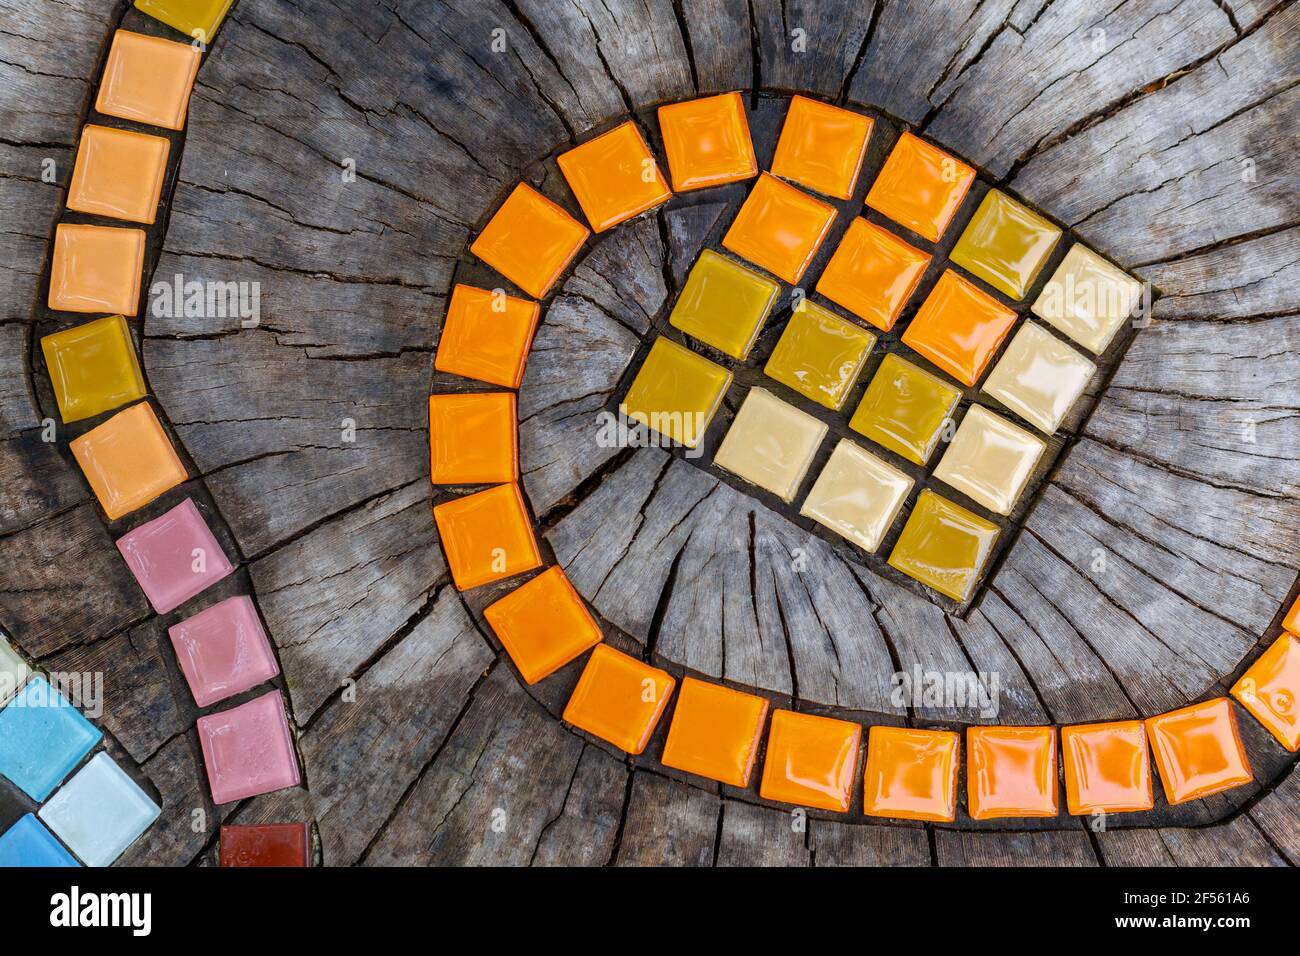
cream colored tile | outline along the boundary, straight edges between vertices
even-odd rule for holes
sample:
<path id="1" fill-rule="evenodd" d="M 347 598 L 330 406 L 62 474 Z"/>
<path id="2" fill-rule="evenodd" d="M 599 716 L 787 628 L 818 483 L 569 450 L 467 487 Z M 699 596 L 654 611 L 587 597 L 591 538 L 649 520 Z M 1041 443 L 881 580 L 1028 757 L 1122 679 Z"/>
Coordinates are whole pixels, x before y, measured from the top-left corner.
<path id="1" fill-rule="evenodd" d="M 802 513 L 869 552 L 874 552 L 895 520 L 913 484 L 913 478 L 846 439 L 841 439 L 814 484 L 801 509 Z"/>
<path id="2" fill-rule="evenodd" d="M 1075 244 L 1066 255 L 1032 307 L 1032 312 L 1096 354 L 1104 352 L 1124 322 L 1131 316 L 1141 297 L 1142 284 L 1081 244 Z"/>
<path id="3" fill-rule="evenodd" d="M 806 413 L 787 404 L 763 389 L 751 388 L 714 459 L 718 466 L 776 495 L 788 503 L 792 500 L 827 430 L 826 424 Z"/>
<path id="4" fill-rule="evenodd" d="M 1068 345 L 1037 325 L 1026 322 L 1017 333 L 984 383 L 983 390 L 1049 435 L 1058 429 L 1062 420 L 1082 393 L 1096 370 L 1095 364 Z"/>
<path id="5" fill-rule="evenodd" d="M 1040 438 L 976 404 L 970 408 L 934 472 L 934 476 L 998 514 L 1007 515 L 1012 511 L 1046 445 Z"/>

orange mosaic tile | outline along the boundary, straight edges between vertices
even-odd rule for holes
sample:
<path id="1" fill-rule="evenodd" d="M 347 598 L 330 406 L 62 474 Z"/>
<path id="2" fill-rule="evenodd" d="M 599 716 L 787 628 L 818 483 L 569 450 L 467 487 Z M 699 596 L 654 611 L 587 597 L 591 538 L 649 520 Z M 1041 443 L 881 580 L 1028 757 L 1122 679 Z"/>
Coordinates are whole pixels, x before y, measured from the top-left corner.
<path id="1" fill-rule="evenodd" d="M 766 699 L 721 685 L 686 677 L 682 682 L 662 758 L 666 766 L 742 788 L 748 785 L 769 705 Z"/>
<path id="2" fill-rule="evenodd" d="M 540 315 L 540 306 L 536 302 L 457 283 L 453 288 L 434 362 L 435 368 L 439 371 L 515 389 L 521 384 L 529 351 Z"/>
<path id="3" fill-rule="evenodd" d="M 48 303 L 51 310 L 84 313 L 108 313 L 134 317 L 138 310 L 146 233 L 138 229 L 62 223 L 56 228 Z"/>
<path id="4" fill-rule="evenodd" d="M 114 35 L 95 106 L 96 111 L 106 115 L 178 131 L 184 127 L 192 90 L 202 58 L 202 53 L 191 45 L 118 29 Z"/>
<path id="5" fill-rule="evenodd" d="M 941 369 L 969 387 L 976 384 L 1017 319 L 1016 313 L 949 269 L 944 272 L 915 316 L 902 335 L 903 342 Z"/>
<path id="6" fill-rule="evenodd" d="M 1282 624 L 1285 630 L 1300 637 L 1300 597 L 1298 597 L 1284 618 Z"/>
<path id="7" fill-rule="evenodd" d="M 541 558 L 521 492 L 516 484 L 505 484 L 441 503 L 434 507 L 434 515 L 450 572 L 457 590 L 463 591 L 540 567 Z"/>
<path id="8" fill-rule="evenodd" d="M 1238 734 L 1235 717 L 1228 698 L 1217 698 L 1147 719 L 1146 730 L 1169 804 L 1181 804 L 1248 783 L 1254 778 L 1245 751 Z"/>
<path id="9" fill-rule="evenodd" d="M 967 792 L 969 813 L 972 819 L 979 820 L 1013 817 L 1053 817 L 1059 814 L 1056 732 L 1054 727 L 996 727 L 968 727 L 967 736 Z"/>
<path id="10" fill-rule="evenodd" d="M 856 723 L 779 709 L 773 713 L 760 789 L 762 798 L 778 802 L 833 811 L 848 812 L 862 728 Z"/>
<path id="11" fill-rule="evenodd" d="M 931 257 L 907 243 L 886 229 L 858 216 L 849 227 L 819 278 L 816 288 L 818 292 L 884 332 L 891 330 L 927 268 Z"/>
<path id="12" fill-rule="evenodd" d="M 602 638 L 600 627 L 561 569 L 554 565 L 486 608 L 484 616 L 528 684 L 534 684 L 558 670 L 600 642 Z"/>
<path id="13" fill-rule="evenodd" d="M 975 178 L 975 170 L 965 163 L 910 133 L 903 132 L 866 197 L 866 204 L 894 221 L 933 242 L 939 241 L 960 206 Z"/>
<path id="14" fill-rule="evenodd" d="M 431 465 L 432 484 L 492 484 L 515 481 L 518 477 L 516 397 L 510 392 L 437 394 L 429 396 L 429 422 Z"/>
<path id="15" fill-rule="evenodd" d="M 84 127 L 68 192 L 67 206 L 70 210 L 151 225 L 155 221 L 171 144 L 166 138 L 89 124 Z"/>
<path id="16" fill-rule="evenodd" d="M 1247 670 L 1231 689 L 1232 696 L 1266 728 L 1289 751 L 1296 752 L 1300 746 L 1300 639 L 1289 633 L 1283 633 Z"/>
<path id="17" fill-rule="evenodd" d="M 524 183 L 519 183 L 470 246 L 470 251 L 533 298 L 542 298 L 577 254 L 590 234 L 589 230 L 558 205 Z"/>
<path id="18" fill-rule="evenodd" d="M 614 129 L 560 155 L 557 162 L 594 231 L 602 232 L 668 200 L 672 194 L 651 153 L 634 122 L 628 120 Z"/>
<path id="19" fill-rule="evenodd" d="M 81 468 L 107 517 L 115 520 L 142 507 L 187 479 L 186 471 L 150 405 L 145 401 L 121 411 L 71 442 L 70 450 Z"/>
<path id="20" fill-rule="evenodd" d="M 1068 812 L 1073 815 L 1151 810 L 1154 805 L 1149 751 L 1143 721 L 1134 720 L 1063 727 L 1060 732 Z"/>
<path id="21" fill-rule="evenodd" d="M 723 239 L 724 247 L 791 284 L 797 284 L 827 233 L 836 213 L 835 208 L 764 172 L 757 180 Z"/>
<path id="22" fill-rule="evenodd" d="M 721 185 L 754 177 L 759 171 L 751 139 L 743 100 L 739 93 L 732 92 L 659 107 L 658 118 L 674 191 L 679 192 Z"/>
<path id="23" fill-rule="evenodd" d="M 566 706 L 563 716 L 565 721 L 633 755 L 643 753 L 674 689 L 675 681 L 667 672 L 644 663 L 605 644 L 597 644 Z"/>
<path id="24" fill-rule="evenodd" d="M 844 200 L 851 198 L 859 174 L 873 124 L 870 117 L 795 94 L 791 99 L 771 166 L 772 173 L 829 196 Z"/>
<path id="25" fill-rule="evenodd" d="M 960 737 L 956 732 L 905 728 L 876 725 L 869 729 L 864 786 L 864 815 L 927 821 L 952 822 L 956 813 L 956 791 Z"/>

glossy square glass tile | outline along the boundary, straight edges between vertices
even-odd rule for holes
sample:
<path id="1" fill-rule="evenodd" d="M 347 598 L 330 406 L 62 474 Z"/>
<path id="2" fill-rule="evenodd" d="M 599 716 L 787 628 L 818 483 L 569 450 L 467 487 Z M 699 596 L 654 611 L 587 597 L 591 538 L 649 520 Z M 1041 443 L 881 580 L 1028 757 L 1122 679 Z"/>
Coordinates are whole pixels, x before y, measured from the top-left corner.
<path id="1" fill-rule="evenodd" d="M 1150 810 L 1154 806 L 1149 751 L 1143 722 L 1135 720 L 1064 727 L 1060 730 L 1068 810 L 1071 815 L 1141 811 Z"/>
<path id="2" fill-rule="evenodd" d="M 907 243 L 886 229 L 858 216 L 852 222 L 819 278 L 816 289 L 820 293 L 882 331 L 891 330 L 927 268 L 931 257 Z"/>
<path id="3" fill-rule="evenodd" d="M 844 200 L 851 198 L 859 174 L 873 124 L 870 117 L 795 94 L 791 99 L 771 166 L 772 173 L 829 196 Z"/>
<path id="4" fill-rule="evenodd" d="M 168 631 L 179 664 L 198 706 L 206 707 L 255 687 L 277 675 L 279 667 L 256 609 L 250 597 L 239 595 L 222 601 L 170 627 Z"/>
<path id="5" fill-rule="evenodd" d="M 277 689 L 241 705 L 215 714 L 198 718 L 197 727 L 213 801 L 218 805 L 295 786 L 301 781 L 298 762 L 281 695 Z"/>
<path id="6" fill-rule="evenodd" d="M 1294 635 L 1300 636 L 1300 597 L 1298 597 L 1284 618 L 1282 625 L 1286 631 Z"/>
<path id="7" fill-rule="evenodd" d="M 210 44 L 234 0 L 135 0 L 134 6 L 144 13 L 206 44 Z"/>
<path id="8" fill-rule="evenodd" d="M 766 699 L 718 684 L 685 676 L 682 683 L 661 761 L 667 766 L 741 788 L 748 785 L 769 705 Z"/>
<path id="9" fill-rule="evenodd" d="M 1068 252 L 1032 306 L 1032 312 L 1095 354 L 1103 353 L 1119 330 L 1134 312 L 1142 298 L 1142 284 L 1081 244 L 1076 243 Z"/>
<path id="10" fill-rule="evenodd" d="M 1064 418 L 1086 388 L 1096 370 L 1095 364 L 1071 347 L 1035 324 L 1027 321 L 1019 329 L 984 383 L 982 389 L 1048 435 L 1055 433 Z"/>
<path id="11" fill-rule="evenodd" d="M 922 491 L 888 560 L 892 567 L 958 602 L 968 601 L 990 556 L 999 533 L 998 526 L 926 488 Z"/>
<path id="12" fill-rule="evenodd" d="M 470 251 L 533 298 L 542 298 L 577 254 L 590 234 L 589 230 L 558 205 L 524 183 L 519 183 L 471 245 Z"/>
<path id="13" fill-rule="evenodd" d="M 797 284 L 823 241 L 836 214 L 834 207 L 764 172 L 754 184 L 722 241 L 725 248 L 790 283 Z"/>
<path id="14" fill-rule="evenodd" d="M 0 868 L 61 868 L 76 867 L 80 865 L 54 837 L 35 815 L 28 813 L 19 819 L 10 829 L 0 836 Z"/>
<path id="15" fill-rule="evenodd" d="M 910 133 L 903 132 L 867 195 L 866 204 L 894 221 L 933 242 L 939 242 L 975 179 L 975 170 L 965 163 Z"/>
<path id="16" fill-rule="evenodd" d="M 1016 313 L 952 271 L 946 270 L 902 335 L 903 342 L 948 374 L 969 387 L 975 385 L 1017 319 Z"/>
<path id="17" fill-rule="evenodd" d="M 83 313 L 116 313 L 131 317 L 137 315 L 146 235 L 140 229 L 63 223 L 56 227 L 48 302 L 50 310 Z"/>
<path id="18" fill-rule="evenodd" d="M 115 520 L 147 504 L 166 491 L 182 483 L 187 477 L 185 469 L 151 407 L 146 401 L 122 411 L 70 442 L 70 449 L 108 518 Z"/>
<path id="19" fill-rule="evenodd" d="M 655 341 L 620 406 L 622 413 L 630 419 L 687 448 L 695 448 L 703 438 L 733 378 L 732 373 L 686 348 L 666 338 L 659 337 Z"/>
<path id="20" fill-rule="evenodd" d="M 1059 814 L 1056 732 L 1054 727 L 989 726 L 967 728 L 967 775 L 968 809 L 972 819 L 985 820 L 1002 818 L 1055 817 Z"/>
<path id="21" fill-rule="evenodd" d="M 191 93 L 202 58 L 201 52 L 189 43 L 182 43 L 118 29 L 114 35 L 94 109 L 103 114 L 172 130 L 184 128 Z"/>
<path id="22" fill-rule="evenodd" d="M 540 315 L 540 305 L 535 302 L 458 283 L 453 288 L 435 358 L 435 368 L 439 371 L 515 389 L 521 384 L 529 351 Z"/>
<path id="23" fill-rule="evenodd" d="M 787 503 L 792 501 L 827 430 L 827 424 L 778 399 L 765 389 L 751 388 L 715 456 L 715 464 L 749 482 L 774 494 Z"/>
<path id="24" fill-rule="evenodd" d="M 223 825 L 220 830 L 219 847 L 220 866 L 225 868 L 294 868 L 310 866 L 310 831 L 307 823 L 280 823 L 255 825 Z"/>
<path id="25" fill-rule="evenodd" d="M 629 120 L 611 130 L 559 155 L 557 162 L 594 231 L 602 232 L 668 200 L 672 194 L 636 124 Z"/>
<path id="26" fill-rule="evenodd" d="M 233 572 L 234 568 L 192 500 L 188 498 L 164 514 L 135 528 L 117 540 L 117 548 L 156 612 L 162 614 L 173 610 Z"/>
<path id="27" fill-rule="evenodd" d="M 88 124 L 83 130 L 67 197 L 67 207 L 75 211 L 146 224 L 154 224 L 171 144 L 166 138 L 129 131 Z"/>
<path id="28" fill-rule="evenodd" d="M 667 672 L 650 666 L 605 644 L 598 644 L 594 648 L 586 666 L 566 706 L 563 716 L 565 721 L 633 755 L 643 753 L 674 689 L 675 681 Z"/>
<path id="29" fill-rule="evenodd" d="M 840 439 L 800 509 L 800 513 L 813 519 L 869 553 L 874 553 L 897 517 L 914 482 L 911 477 L 861 448 L 848 439 Z"/>
<path id="30" fill-rule="evenodd" d="M 101 752 L 91 759 L 39 812 L 40 819 L 89 867 L 110 866 L 160 816 L 160 808 L 118 765 L 107 753 Z"/>
<path id="31" fill-rule="evenodd" d="M 759 794 L 765 799 L 787 804 L 841 812 L 848 812 L 861 737 L 861 727 L 856 723 L 787 710 L 778 709 L 773 712 Z"/>
<path id="32" fill-rule="evenodd" d="M 961 400 L 961 392 L 947 382 L 893 353 L 888 353 L 883 358 L 849 424 L 853 430 L 918 465 L 926 465 L 939 442 L 944 426 Z"/>
<path id="33" fill-rule="evenodd" d="M 876 341 L 875 335 L 811 302 L 803 300 L 800 308 L 794 311 L 764 370 L 768 376 L 827 408 L 837 411 L 843 405 Z"/>
<path id="34" fill-rule="evenodd" d="M 1006 516 L 1013 511 L 1047 445 L 1035 435 L 978 405 L 971 405 L 933 473 L 935 477 L 998 514 Z"/>
<path id="35" fill-rule="evenodd" d="M 1233 697 L 1267 729 L 1288 751 L 1295 752 L 1300 748 L 1300 640 L 1290 633 L 1283 633 L 1247 670 L 1234 685 L 1231 692 Z"/>
<path id="36" fill-rule="evenodd" d="M 777 298 L 780 284 L 707 248 L 695 263 L 670 314 L 670 325 L 736 359 L 746 359 Z"/>
<path id="37" fill-rule="evenodd" d="M 483 491 L 446 501 L 434 507 L 434 516 L 456 590 L 462 591 L 528 571 L 540 566 L 541 558 L 522 496 L 516 484 L 504 484 Z"/>
<path id="38" fill-rule="evenodd" d="M 1217 698 L 1147 719 L 1146 730 L 1169 804 L 1180 804 L 1249 783 L 1253 777 L 1228 698 Z"/>
<path id="39" fill-rule="evenodd" d="M 601 641 L 602 635 L 600 627 L 560 567 L 554 565 L 486 608 L 484 616 L 528 684 L 534 684 L 558 670 Z"/>
<path id="40" fill-rule="evenodd" d="M 30 671 L 25 661 L 13 648 L 2 632 L 0 632 L 0 704 L 4 703 L 17 692 L 29 675 Z"/>
<path id="41" fill-rule="evenodd" d="M 864 785 L 864 814 L 868 816 L 951 823 L 955 818 L 960 739 L 955 732 L 875 725 L 869 729 Z"/>
<path id="42" fill-rule="evenodd" d="M 86 720 L 79 710 L 41 676 L 33 676 L 0 712 L 0 774 L 37 802 L 44 801 L 101 738 L 101 732 Z"/>
<path id="43" fill-rule="evenodd" d="M 71 423 L 91 417 L 144 397 L 146 392 L 133 341 L 124 318 L 119 315 L 98 319 L 41 337 L 41 346 L 57 404 L 64 423 Z"/>
<path id="44" fill-rule="evenodd" d="M 513 392 L 438 393 L 429 397 L 429 423 L 431 466 L 432 484 L 491 484 L 514 481 L 518 479 L 516 398 Z"/>
<path id="45" fill-rule="evenodd" d="M 674 191 L 679 192 L 721 185 L 754 177 L 758 170 L 742 98 L 739 93 L 731 92 L 659 107 L 658 118 Z"/>
<path id="46" fill-rule="evenodd" d="M 950 254 L 950 260 L 1012 299 L 1019 300 L 1023 298 L 1063 234 L 1061 229 L 999 190 L 990 190 Z"/>

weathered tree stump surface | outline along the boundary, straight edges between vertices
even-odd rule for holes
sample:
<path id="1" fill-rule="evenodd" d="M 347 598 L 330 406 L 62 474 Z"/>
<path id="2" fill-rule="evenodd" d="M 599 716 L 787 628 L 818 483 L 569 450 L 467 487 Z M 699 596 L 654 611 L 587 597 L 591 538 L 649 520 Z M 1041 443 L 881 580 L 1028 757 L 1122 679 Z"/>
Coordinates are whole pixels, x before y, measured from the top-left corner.
<path id="1" fill-rule="evenodd" d="M 522 483 L 546 549 L 598 612 L 610 643 L 670 668 L 761 692 L 779 705 L 873 722 L 962 727 L 981 718 L 896 704 L 888 691 L 894 671 L 974 671 L 999 675 L 1003 723 L 1063 723 L 1146 716 L 1222 693 L 1275 636 L 1300 572 L 1300 151 L 1300 10 L 1290 2 L 1019 0 L 790 0 L 492 0 L 238 0 L 203 65 L 146 262 L 146 278 L 260 282 L 261 325 L 148 314 L 133 322 L 151 395 L 194 477 L 186 486 L 241 569 L 185 612 L 235 593 L 253 593 L 278 651 L 305 774 L 302 788 L 212 808 L 193 724 L 198 715 L 165 636 L 179 614 L 153 616 L 112 543 L 160 504 L 117 524 L 105 520 L 66 447 L 87 421 L 42 441 L 42 422 L 58 419 L 37 339 L 78 319 L 44 309 L 50 247 L 76 149 L 114 28 L 169 34 L 119 0 L 0 0 L 0 368 L 0 624 L 29 657 L 52 669 L 104 671 L 110 751 L 163 803 L 164 816 L 123 862 L 211 863 L 219 823 L 313 819 L 324 864 L 1059 865 L 1300 864 L 1300 775 L 1293 757 L 1239 709 L 1256 783 L 1199 802 L 1115 818 L 1101 834 L 1068 816 L 1047 820 L 924 826 L 865 819 L 859 790 L 849 815 L 813 812 L 795 829 L 789 809 L 661 766 L 665 719 L 644 755 L 630 759 L 558 719 L 583 661 L 528 688 L 482 619 L 482 608 L 517 582 L 459 595 L 450 584 L 430 506 L 464 489 L 429 490 L 426 395 L 473 385 L 431 372 L 450 283 L 503 284 L 466 247 L 510 187 L 523 178 L 576 211 L 551 157 L 631 115 L 659 150 L 653 106 L 710 92 L 747 90 L 760 165 L 768 164 L 789 91 L 862 108 L 946 146 L 1159 290 L 1154 312 L 1077 419 L 975 606 L 945 609 L 754 495 L 664 450 L 599 449 L 589 434 L 597 411 L 611 407 L 699 249 L 716 240 L 745 189 L 708 190 L 597 238 L 548 299 L 519 399 Z M 25 810 L 21 796 L 0 780 L 0 829 Z"/>

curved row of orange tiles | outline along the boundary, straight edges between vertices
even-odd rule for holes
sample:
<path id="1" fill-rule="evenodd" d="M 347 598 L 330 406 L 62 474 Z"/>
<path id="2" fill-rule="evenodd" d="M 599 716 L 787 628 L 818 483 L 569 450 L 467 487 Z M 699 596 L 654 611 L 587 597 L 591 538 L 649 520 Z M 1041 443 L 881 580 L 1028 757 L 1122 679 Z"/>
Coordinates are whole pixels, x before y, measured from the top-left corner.
<path id="1" fill-rule="evenodd" d="M 590 650 L 590 656 L 564 711 L 564 721 L 632 755 L 644 752 L 676 689 L 678 695 L 661 757 L 664 766 L 736 787 L 748 787 L 767 727 L 760 797 L 782 803 L 846 813 L 857 778 L 862 727 L 853 722 L 782 709 L 770 713 L 766 698 L 688 676 L 682 680 L 602 643 L 601 627 L 557 565 L 549 568 L 485 609 L 486 619 L 527 684 L 537 683 Z M 973 819 L 1058 816 L 1058 749 L 1070 815 L 1143 811 L 1153 808 L 1152 753 L 1169 804 L 1180 804 L 1249 783 L 1253 778 L 1229 700 L 1222 696 L 1148 719 L 1061 727 L 972 726 L 966 732 L 968 812 Z M 454 584 L 461 591 L 534 570 L 543 564 L 520 488 L 515 391 L 430 395 L 431 481 L 441 485 L 491 484 L 490 488 L 435 505 L 434 514 Z M 961 737 L 954 731 L 877 725 L 869 728 L 863 771 L 863 812 L 870 817 L 949 822 L 956 818 Z M 541 309 L 537 301 L 457 284 L 452 291 L 435 364 L 437 370 L 518 390 Z M 471 245 L 471 252 L 536 300 L 544 298 L 579 253 L 592 232 L 557 204 L 520 182 Z M 593 231 L 602 232 L 666 202 L 673 193 L 632 120 L 558 156 L 558 164 Z M 679 192 L 754 178 L 758 169 L 738 93 L 662 106 L 659 117 L 673 188 Z M 1300 746 L 1300 600 L 1280 637 L 1232 687 L 1232 695 L 1292 753 Z M 836 152 L 798 148 L 782 139 L 772 171 L 832 196 L 849 197 L 862 162 L 870 118 L 795 96 L 790 110 L 816 110 L 848 147 Z M 955 213 L 975 171 L 907 133 L 901 143 L 935 167 L 934 190 L 918 206 L 886 190 L 876 208 L 922 235 L 937 241 Z M 798 279 L 812 254 L 795 246 L 756 250 L 772 271 Z M 949 159 L 962 175 L 939 173 Z"/>

